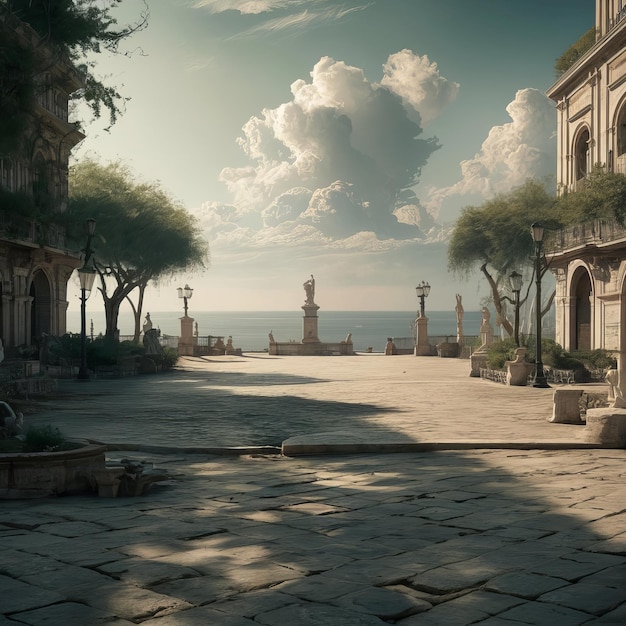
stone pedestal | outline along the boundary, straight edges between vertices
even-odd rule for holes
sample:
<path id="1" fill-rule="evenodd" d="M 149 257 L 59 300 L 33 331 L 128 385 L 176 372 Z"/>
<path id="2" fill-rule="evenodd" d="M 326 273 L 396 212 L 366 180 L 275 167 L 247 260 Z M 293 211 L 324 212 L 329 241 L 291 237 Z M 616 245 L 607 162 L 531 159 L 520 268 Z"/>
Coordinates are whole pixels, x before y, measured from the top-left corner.
<path id="1" fill-rule="evenodd" d="M 610 407 L 606 408 L 588 409 L 586 419 L 586 424 L 583 437 L 585 441 L 604 445 L 608 447 L 621 448 L 626 448 L 626 409 L 620 408 Z"/>
<path id="2" fill-rule="evenodd" d="M 582 390 L 570 389 L 555 389 L 553 399 L 553 413 L 551 418 L 548 418 L 548 421 L 553 423 L 582 424 L 580 413 L 579 401 L 582 394 Z"/>
<path id="3" fill-rule="evenodd" d="M 197 339 L 194 335 L 193 329 L 194 319 L 188 316 L 184 316 L 180 318 L 181 324 L 181 332 L 178 344 L 178 352 L 180 356 L 193 356 L 197 342 Z"/>
<path id="4" fill-rule="evenodd" d="M 528 378 L 528 365 L 525 361 L 525 357 L 527 349 L 523 347 L 515 349 L 515 361 L 506 361 L 507 375 L 506 379 L 508 385 L 515 386 L 526 386 Z"/>
<path id="5" fill-rule="evenodd" d="M 415 356 L 431 356 L 431 349 L 428 337 L 428 330 L 427 326 L 428 322 L 428 317 L 420 315 L 416 320 L 416 329 L 417 337 L 415 349 Z"/>
<path id="6" fill-rule="evenodd" d="M 312 343 L 321 343 L 318 334 L 318 319 L 317 312 L 320 307 L 315 304 L 306 304 L 301 307 L 304 310 L 305 314 L 303 318 L 303 335 L 302 342 L 303 344 Z"/>
<path id="7" fill-rule="evenodd" d="M 471 363 L 470 377 L 480 377 L 480 369 L 488 368 L 488 354 L 486 351 L 482 351 L 478 350 L 470 356 L 470 365 Z"/>

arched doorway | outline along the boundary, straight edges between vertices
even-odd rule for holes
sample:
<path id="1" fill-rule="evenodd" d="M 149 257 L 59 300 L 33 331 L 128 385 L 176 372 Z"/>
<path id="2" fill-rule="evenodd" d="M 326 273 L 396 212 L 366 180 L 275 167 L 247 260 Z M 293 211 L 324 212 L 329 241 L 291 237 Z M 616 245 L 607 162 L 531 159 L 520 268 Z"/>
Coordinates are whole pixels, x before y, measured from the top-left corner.
<path id="1" fill-rule="evenodd" d="M 51 288 L 50 283 L 45 273 L 38 269 L 33 275 L 29 294 L 32 298 L 31 307 L 31 331 L 30 340 L 31 344 L 35 344 L 38 340 L 42 333 L 51 334 L 52 330 L 52 309 Z"/>
<path id="2" fill-rule="evenodd" d="M 571 293 L 574 299 L 573 305 L 571 309 L 571 330 L 572 334 L 571 341 L 571 345 L 574 350 L 585 351 L 591 350 L 592 345 L 591 330 L 591 299 L 592 287 L 590 275 L 585 268 L 579 267 L 574 274 L 571 285 Z"/>

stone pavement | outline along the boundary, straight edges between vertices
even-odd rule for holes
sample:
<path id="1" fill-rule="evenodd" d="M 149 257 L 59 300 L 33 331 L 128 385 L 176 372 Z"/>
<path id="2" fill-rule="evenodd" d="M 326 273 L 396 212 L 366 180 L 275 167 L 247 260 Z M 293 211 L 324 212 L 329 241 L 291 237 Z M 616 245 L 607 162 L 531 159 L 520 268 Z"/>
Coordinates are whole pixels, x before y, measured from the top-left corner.
<path id="1" fill-rule="evenodd" d="M 64 382 L 59 397 L 45 403 L 26 423 L 55 423 L 67 434 L 111 442 L 110 460 L 129 458 L 150 463 L 172 476 L 141 497 L 109 499 L 85 496 L 0 503 L 0 625 L 58 626 L 102 624 L 311 626 L 389 624 L 413 625 L 626 624 L 626 507 L 624 497 L 626 450 L 575 449 L 582 427 L 549 423 L 552 390 L 506 387 L 467 377 L 467 363 L 451 359 L 371 356 L 274 358 L 261 355 L 209 360 L 186 359 L 181 370 L 168 375 L 86 383 Z M 279 445 L 286 439 L 304 436 L 304 442 L 332 441 L 331 431 L 338 441 L 440 443 L 469 448 L 395 454 L 292 457 L 266 453 L 220 456 L 188 451 L 241 445 Z M 514 441 L 520 449 L 486 449 Z"/>
<path id="2" fill-rule="evenodd" d="M 517 445 L 573 447 L 581 444 L 582 426 L 547 423 L 552 411 L 553 390 L 506 386 L 469 377 L 469 361 L 431 357 L 365 355 L 338 357 L 277 357 L 260 354 L 241 357 L 184 358 L 178 371 L 162 375 L 87 382 L 62 381 L 60 396 L 44 405 L 39 413 L 26 419 L 33 424 L 54 422 L 64 434 L 114 444 L 146 445 L 185 448 L 193 447 L 209 451 L 230 446 L 279 446 L 288 439 L 292 454 L 315 445 L 398 444 L 447 444 L 474 448 L 478 445 Z M 607 384 L 585 388 L 606 393 Z"/>

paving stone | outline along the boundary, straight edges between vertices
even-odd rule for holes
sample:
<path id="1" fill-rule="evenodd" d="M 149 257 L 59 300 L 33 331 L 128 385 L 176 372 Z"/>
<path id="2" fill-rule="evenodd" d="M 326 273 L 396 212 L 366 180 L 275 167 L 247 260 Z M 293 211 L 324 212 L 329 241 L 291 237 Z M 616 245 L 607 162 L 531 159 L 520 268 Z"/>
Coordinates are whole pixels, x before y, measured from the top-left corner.
<path id="1" fill-rule="evenodd" d="M 500 593 L 493 593 L 483 590 L 477 590 L 445 602 L 445 606 L 451 606 L 457 608 L 464 608 L 474 610 L 478 610 L 493 615 L 497 615 L 503 611 L 518 605 L 523 604 L 524 600 L 513 596 Z"/>
<path id="2" fill-rule="evenodd" d="M 313 602 L 318 602 L 329 601 L 335 598 L 371 587 L 364 582 L 357 579 L 345 580 L 340 580 L 319 575 L 288 581 L 275 587 L 275 589 L 283 593 L 305 600 Z"/>
<path id="3" fill-rule="evenodd" d="M 594 619 L 592 624 L 609 624 L 621 626 L 626 623 L 626 602 L 618 607 L 614 610 Z"/>
<path id="4" fill-rule="evenodd" d="M 254 626 L 255 622 L 243 617 L 236 616 L 223 613 L 208 607 L 200 607 L 174 613 L 165 616 L 147 620 L 140 623 L 154 626 L 210 626 L 214 625 L 219 626 Z"/>
<path id="5" fill-rule="evenodd" d="M 546 603 L 533 601 L 522 604 L 512 608 L 499 614 L 498 617 L 502 619 L 507 619 L 528 624 L 554 624 L 560 626 L 575 626 L 586 623 L 591 620 L 593 616 L 591 614 L 578 611 L 569 608 Z"/>
<path id="6" fill-rule="evenodd" d="M 0 612 L 4 614 L 12 613 L 46 606 L 64 600 L 64 598 L 61 594 L 43 589 L 0 574 L 0 588 L 2 592 L 0 596 Z"/>
<path id="7" fill-rule="evenodd" d="M 626 585 L 620 588 L 608 587 L 580 582 L 573 585 L 552 591 L 542 595 L 539 599 L 542 602 L 549 602 L 561 605 L 599 615 L 614 609 L 624 602 L 626 602 Z"/>
<path id="8" fill-rule="evenodd" d="M 78 521 L 64 521 L 40 525 L 36 531 L 62 537 L 71 538 L 92 534 L 100 533 L 103 529 L 102 525 L 90 522 Z"/>
<path id="9" fill-rule="evenodd" d="M 528 599 L 534 599 L 547 592 L 569 585 L 569 581 L 539 574 L 534 574 L 520 571 L 505 574 L 496 577 L 488 581 L 485 586 L 486 590 L 493 591 L 498 593 L 509 594 Z"/>
<path id="10" fill-rule="evenodd" d="M 335 626 L 342 624 L 353 626 L 380 626 L 386 623 L 373 615 L 360 614 L 338 607 L 334 607 L 322 604 L 308 603 L 292 605 L 258 615 L 254 621 L 267 626 L 283 626 L 287 624 L 302 626 Z"/>
<path id="11" fill-rule="evenodd" d="M 403 626 L 465 626 L 485 619 L 489 617 L 488 613 L 477 609 L 453 605 L 451 602 L 446 602 L 435 607 L 425 613 L 420 613 L 416 615 L 405 618 L 399 623 Z"/>
<path id="12" fill-rule="evenodd" d="M 59 570 L 47 570 L 34 574 L 30 574 L 21 578 L 24 582 L 67 595 L 70 592 L 81 586 L 86 585 L 94 587 L 103 586 L 111 582 L 113 578 L 87 568 L 78 567 L 71 565 L 65 565 L 60 575 Z"/>
<path id="13" fill-rule="evenodd" d="M 612 565 L 621 563 L 620 558 L 612 555 L 596 554 L 578 552 L 565 555 L 561 558 L 543 561 L 538 561 L 528 568 L 535 572 L 572 581 L 585 577 L 602 570 Z"/>
<path id="14" fill-rule="evenodd" d="M 191 568 L 179 566 L 175 564 L 155 561 L 147 561 L 140 559 L 125 559 L 102 565 L 98 568 L 100 572 L 113 576 L 127 582 L 140 586 L 150 586 L 169 581 L 184 578 L 190 578 L 201 575 L 199 572 Z"/>
<path id="15" fill-rule="evenodd" d="M 211 608 L 233 616 L 241 616 L 252 619 L 258 614 L 263 613 L 287 606 L 298 602 L 294 596 L 274 590 L 258 590 L 250 592 L 243 593 L 225 600 L 211 604 Z"/>
<path id="16" fill-rule="evenodd" d="M 606 587 L 623 588 L 626 584 L 626 563 L 610 567 L 609 567 L 589 576 L 582 578 L 578 583 L 585 583 L 601 585 Z"/>
<path id="17" fill-rule="evenodd" d="M 54 626 L 83 625 L 96 626 L 100 624 L 119 626 L 131 626 L 132 622 L 117 617 L 114 612 L 98 609 L 82 604 L 70 602 L 65 602 L 39 609 L 12 614 L 12 617 L 20 623 L 24 623 L 33 626 Z"/>
<path id="18" fill-rule="evenodd" d="M 56 570 L 65 566 L 63 562 L 48 557 L 30 554 L 20 551 L 7 549 L 2 551 L 0 559 L 0 573 L 7 575 L 13 578 L 18 578 L 44 571 Z"/>
<path id="19" fill-rule="evenodd" d="M 353 611 L 376 615 L 384 620 L 398 620 L 407 615 L 424 612 L 432 608 L 432 604 L 395 590 L 377 587 L 372 587 L 337 598 L 333 603 Z"/>
<path id="20" fill-rule="evenodd" d="M 183 579 L 160 584 L 153 587 L 153 591 L 175 597 L 183 600 L 194 605 L 201 605 L 220 600 L 237 594 L 228 581 L 219 576 L 203 576 L 190 579 Z"/>

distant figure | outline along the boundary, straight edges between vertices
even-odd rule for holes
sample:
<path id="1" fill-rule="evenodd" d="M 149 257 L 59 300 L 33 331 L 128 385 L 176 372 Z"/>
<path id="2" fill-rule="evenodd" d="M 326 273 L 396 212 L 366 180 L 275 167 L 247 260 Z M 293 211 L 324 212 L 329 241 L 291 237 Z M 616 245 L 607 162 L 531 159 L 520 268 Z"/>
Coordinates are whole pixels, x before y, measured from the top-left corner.
<path id="1" fill-rule="evenodd" d="M 352 332 L 348 333 L 346 338 L 345 343 L 348 344 L 352 343 Z"/>
<path id="2" fill-rule="evenodd" d="M 145 320 L 143 326 L 143 330 L 144 334 L 146 333 L 153 328 L 153 324 L 152 324 L 149 312 L 146 315 Z"/>
<path id="3" fill-rule="evenodd" d="M 275 343 L 275 340 L 273 335 L 273 331 L 270 331 L 269 334 L 269 342 L 271 343 Z"/>
<path id="4" fill-rule="evenodd" d="M 387 343 L 385 349 L 385 355 L 393 355 L 397 354 L 395 345 L 392 338 L 387 338 Z"/>
<path id="5" fill-rule="evenodd" d="M 455 308 L 457 320 L 457 341 L 459 344 L 463 343 L 464 336 L 463 329 L 463 323 L 464 309 L 462 303 L 462 297 L 460 294 L 456 294 L 456 306 Z"/>
<path id="6" fill-rule="evenodd" d="M 306 296 L 305 305 L 312 305 L 316 303 L 314 303 L 315 289 L 315 279 L 311 273 L 311 278 L 304 283 L 303 286 L 305 290 Z"/>
<path id="7" fill-rule="evenodd" d="M 198 323 L 199 322 L 195 322 L 195 331 L 194 333 L 197 338 L 199 336 Z"/>

